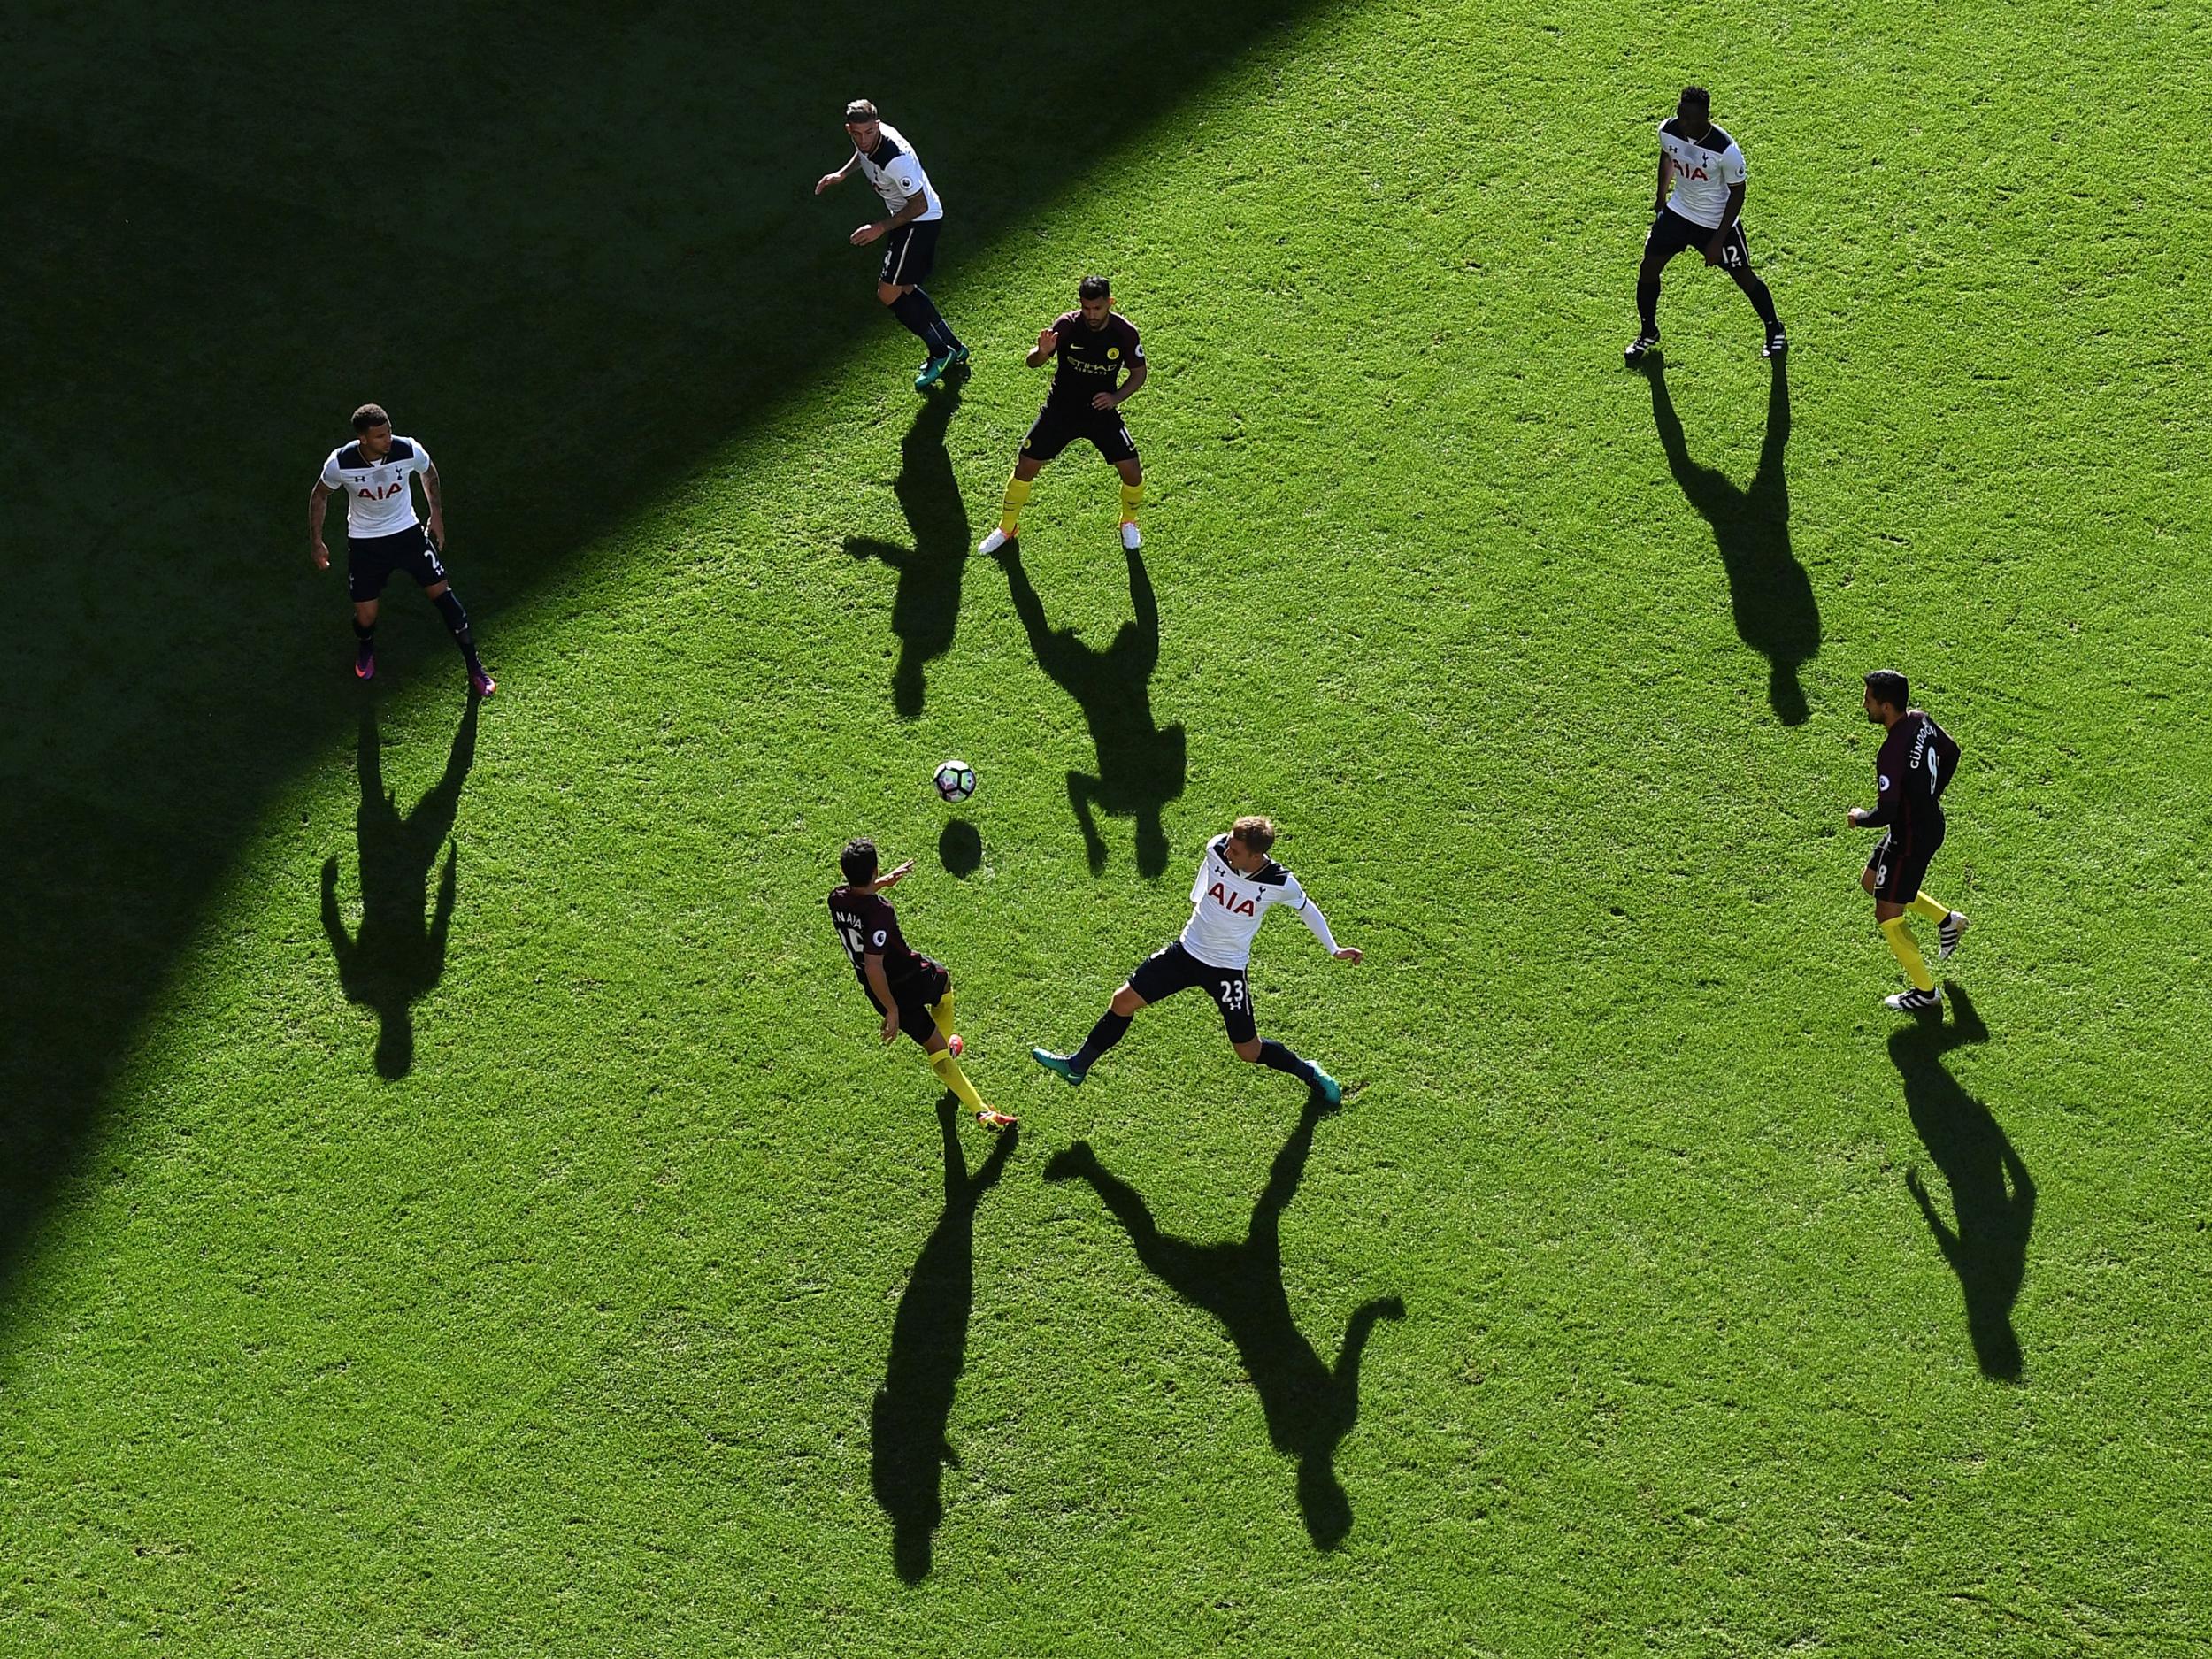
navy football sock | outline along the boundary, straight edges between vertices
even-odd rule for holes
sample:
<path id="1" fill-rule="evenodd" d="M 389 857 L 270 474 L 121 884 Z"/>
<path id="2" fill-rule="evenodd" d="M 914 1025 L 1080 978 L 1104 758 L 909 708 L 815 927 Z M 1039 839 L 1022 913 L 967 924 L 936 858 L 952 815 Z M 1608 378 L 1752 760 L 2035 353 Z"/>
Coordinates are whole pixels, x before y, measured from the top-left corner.
<path id="1" fill-rule="evenodd" d="M 926 311 L 926 329 L 923 336 L 937 355 L 949 355 L 960 348 L 960 342 L 925 290 L 918 287 L 913 291 L 913 297 L 920 302 Z"/>
<path id="2" fill-rule="evenodd" d="M 1100 1018 L 1079 1050 L 1069 1058 L 1077 1071 L 1086 1071 L 1105 1052 L 1115 1045 L 1126 1032 L 1131 1023 L 1130 1018 L 1116 1014 L 1110 1010 Z"/>
<path id="3" fill-rule="evenodd" d="M 441 612 L 459 649 L 472 664 L 475 662 L 476 653 L 466 612 L 453 590 L 449 587 L 443 593 L 436 596 L 433 602 Z"/>
<path id="4" fill-rule="evenodd" d="M 1311 1087 L 1317 1087 L 1319 1074 L 1314 1066 L 1281 1043 L 1273 1040 L 1266 1040 L 1262 1042 L 1257 1060 L 1260 1064 L 1294 1077 Z"/>
<path id="5" fill-rule="evenodd" d="M 900 295 L 892 303 L 890 310 L 902 324 L 923 341 L 926 345 L 931 345 L 930 324 L 935 314 L 933 310 L 916 289 Z"/>
<path id="6" fill-rule="evenodd" d="M 1657 334 L 1656 311 L 1660 292 L 1660 280 L 1656 278 L 1640 278 L 1637 285 L 1636 300 L 1643 333 Z"/>
<path id="7" fill-rule="evenodd" d="M 1738 276 L 1739 284 L 1751 301 L 1766 327 L 1771 332 L 1780 326 L 1770 290 L 1762 279 L 1747 271 Z"/>

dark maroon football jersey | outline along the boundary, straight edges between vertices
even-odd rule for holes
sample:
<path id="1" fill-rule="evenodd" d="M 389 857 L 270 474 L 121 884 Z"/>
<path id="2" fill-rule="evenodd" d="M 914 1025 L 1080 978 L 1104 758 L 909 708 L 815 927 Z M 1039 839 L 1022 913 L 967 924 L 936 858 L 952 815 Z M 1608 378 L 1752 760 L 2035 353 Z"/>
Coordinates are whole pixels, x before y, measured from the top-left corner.
<path id="1" fill-rule="evenodd" d="M 841 885 L 828 895 L 828 908 L 856 977 L 865 987 L 864 956 L 873 955 L 882 956 L 887 980 L 895 988 L 904 980 L 931 972 L 936 964 L 910 949 L 902 937 L 893 907 L 879 895 Z"/>
<path id="2" fill-rule="evenodd" d="M 1095 394 L 1118 388 L 1123 372 L 1145 360 L 1137 329 L 1124 318 L 1112 312 L 1102 326 L 1094 331 L 1084 320 L 1080 311 L 1073 311 L 1058 317 L 1051 326 L 1058 337 L 1057 365 L 1048 401 L 1064 407 L 1088 409 Z"/>
<path id="3" fill-rule="evenodd" d="M 1950 781 L 1962 753 L 1957 744 L 1924 711 L 1912 708 L 1888 730 L 1877 758 L 1878 799 L 1876 810 L 1859 820 L 1866 827 L 1937 826 L 1944 820 L 1939 798 Z"/>

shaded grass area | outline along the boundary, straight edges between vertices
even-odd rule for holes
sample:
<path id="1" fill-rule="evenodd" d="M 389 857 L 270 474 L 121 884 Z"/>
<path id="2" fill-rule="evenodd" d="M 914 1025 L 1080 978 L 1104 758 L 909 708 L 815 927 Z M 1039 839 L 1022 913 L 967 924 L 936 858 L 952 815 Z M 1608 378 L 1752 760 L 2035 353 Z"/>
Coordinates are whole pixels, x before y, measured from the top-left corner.
<path id="1" fill-rule="evenodd" d="M 14 877 L 0 919 L 11 941 L 0 1128 L 0 1276 L 13 1271 L 57 1187 L 98 1133 L 98 1102 L 201 904 L 282 783 L 350 725 L 340 572 L 314 580 L 304 560 L 305 490 L 355 403 L 373 396 L 432 448 L 451 491 L 456 579 L 495 664 L 505 619 L 526 597 L 561 605 L 578 553 L 746 435 L 765 409 L 889 325 L 869 293 L 872 262 L 841 236 L 881 207 L 856 184 L 818 204 L 811 181 L 844 153 L 837 111 L 861 85 L 908 126 L 952 205 L 941 293 L 958 314 L 958 265 L 1069 184 L 1059 134 L 1136 135 L 1300 9 L 1286 3 L 1119 12 L 1112 75 L 1006 75 L 998 71 L 1096 27 L 1081 7 L 982 4 L 933 11 L 927 60 L 795 9 L 661 4 L 626 19 L 581 7 L 478 7 L 437 19 L 419 45 L 335 52 L 289 8 L 230 8 L 220 17 L 152 1 L 16 12 L 0 32 L 17 77 L 12 232 L 0 266 L 17 326 L 0 405 L 0 493 L 18 609 L 0 752 L 0 850 Z M 403 623 L 388 673 L 449 675 L 434 652 L 410 651 Z"/>
<path id="2" fill-rule="evenodd" d="M 1131 415 L 1153 484 L 1141 566 L 1114 545 L 1111 474 L 1072 457 L 1039 486 L 1018 568 L 964 567 L 956 608 L 869 548 L 948 558 L 955 514 L 982 522 L 1041 387 L 997 356 L 950 410 L 909 398 L 910 352 L 854 295 L 852 344 L 632 516 L 573 532 L 580 557 L 502 611 L 502 696 L 483 711 L 449 830 L 457 881 L 437 981 L 408 1002 L 413 1064 L 388 1080 L 321 921 L 322 866 L 368 864 L 358 700 L 339 696 L 175 953 L 113 1087 L 112 1125 L 15 1278 L 0 1366 L 0 1535 L 26 1540 L 0 1600 L 7 1644 L 73 1653 L 165 1642 L 195 1651 L 977 1653 L 2192 1650 L 2205 1620 L 2202 1122 L 2207 726 L 2196 703 L 2204 552 L 2187 528 L 2198 394 L 2173 346 L 2200 222 L 2172 98 L 2139 65 L 2187 58 L 2188 26 L 2084 31 L 2054 11 L 1918 21 L 1695 12 L 1738 66 L 1722 112 L 1753 152 L 1758 240 L 1797 344 L 1781 455 L 1771 382 L 1733 289 L 1687 278 L 1669 296 L 1667 407 L 1718 517 L 1684 482 L 1651 388 L 1617 370 L 1654 118 L 1701 65 L 1646 61 L 1643 18 L 1379 7 L 1306 22 L 993 247 L 943 290 L 966 334 L 1018 350 L 1086 265 L 1112 269 L 1156 365 Z M 1364 1088 L 1318 1124 L 1283 1079 L 1234 1062 L 1195 997 L 1156 1010 L 1079 1092 L 1027 1065 L 1174 928 L 1198 843 L 1248 806 L 1284 820 L 1283 852 L 1367 962 L 1330 964 L 1286 922 L 1263 933 L 1252 979 L 1263 1025 Z M 1968 751 L 1936 889 L 1978 917 L 1947 1023 L 1897 1029 L 1840 809 L 1872 787 L 1857 672 L 1899 659 Z M 819 908 L 836 844 L 860 829 L 925 867 L 898 897 L 911 937 L 952 965 L 975 1079 L 1025 1121 L 1018 1147 L 950 1135 L 910 1044 L 882 1054 Z M 403 603 L 394 676 L 375 687 L 378 795 L 410 822 L 454 769 L 460 708 L 437 625 Z M 2094 129 L 2053 137 L 2030 47 L 2066 52 L 2143 159 L 2132 180 L 2049 163 L 2099 150 Z M 335 593 L 302 585 L 300 676 L 345 668 Z M 1509 110 L 1515 145 L 1436 157 L 1432 111 Z M 1176 732 L 1174 790 L 1071 796 Z M 984 780 L 949 822 L 926 780 L 954 751 Z M 422 838 L 391 914 L 436 927 Z M 1789 658 L 1806 718 L 1786 725 L 1772 676 Z M 513 93 L 572 83 L 522 55 Z"/>

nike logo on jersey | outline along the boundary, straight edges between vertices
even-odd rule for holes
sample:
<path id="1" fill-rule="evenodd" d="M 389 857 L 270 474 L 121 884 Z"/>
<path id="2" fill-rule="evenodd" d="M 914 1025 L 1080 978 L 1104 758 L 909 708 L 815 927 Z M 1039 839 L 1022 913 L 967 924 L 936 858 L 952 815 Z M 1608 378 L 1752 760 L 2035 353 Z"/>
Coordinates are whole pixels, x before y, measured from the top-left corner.
<path id="1" fill-rule="evenodd" d="M 1238 898 L 1228 894 L 1222 884 L 1217 880 L 1209 889 L 1205 897 L 1220 904 L 1230 913 L 1235 915 L 1250 916 L 1256 914 L 1255 903 L 1248 898 Z"/>

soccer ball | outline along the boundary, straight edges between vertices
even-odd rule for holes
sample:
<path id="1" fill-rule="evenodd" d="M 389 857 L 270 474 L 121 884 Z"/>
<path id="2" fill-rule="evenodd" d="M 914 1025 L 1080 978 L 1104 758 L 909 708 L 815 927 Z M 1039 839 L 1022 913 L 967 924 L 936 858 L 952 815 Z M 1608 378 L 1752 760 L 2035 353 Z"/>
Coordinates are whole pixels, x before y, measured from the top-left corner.
<path id="1" fill-rule="evenodd" d="M 956 803 L 968 799 L 976 789 L 977 780 L 975 771 L 963 759 L 948 759 L 937 768 L 933 777 L 933 784 L 941 797 L 949 803 Z"/>

